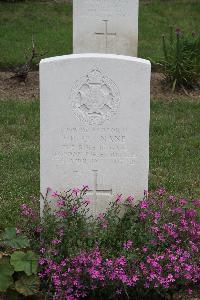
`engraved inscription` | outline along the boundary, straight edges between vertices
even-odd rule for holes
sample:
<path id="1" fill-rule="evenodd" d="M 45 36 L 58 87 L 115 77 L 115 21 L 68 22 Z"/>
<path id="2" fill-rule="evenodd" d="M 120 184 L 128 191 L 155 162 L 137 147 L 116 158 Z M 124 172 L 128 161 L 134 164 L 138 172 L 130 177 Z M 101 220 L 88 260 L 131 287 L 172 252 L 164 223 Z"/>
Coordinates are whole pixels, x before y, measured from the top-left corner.
<path id="1" fill-rule="evenodd" d="M 115 83 L 109 78 L 102 73 L 98 68 L 94 68 L 85 76 L 75 83 L 72 89 L 70 99 L 71 97 L 72 108 L 74 113 L 78 118 L 81 121 L 87 122 L 91 125 L 99 125 L 103 124 L 106 120 L 110 120 L 117 112 L 120 102 L 120 96 L 119 91 Z"/>
<path id="2" fill-rule="evenodd" d="M 128 17 L 131 13 L 130 9 L 129 8 L 129 4 L 130 0 L 114 0 L 110 1 L 106 0 L 84 0 L 84 5 L 82 5 L 79 9 L 79 14 L 82 16 L 86 16 L 88 15 L 94 17 L 111 17 L 115 16 L 122 17 Z"/>
<path id="3" fill-rule="evenodd" d="M 105 48 L 107 52 L 108 46 L 108 37 L 111 36 L 115 36 L 117 35 L 116 32 L 114 33 L 109 32 L 108 29 L 108 20 L 102 20 L 104 23 L 105 27 L 105 31 L 103 32 L 95 32 L 95 36 L 96 35 L 104 36 L 105 38 Z"/>
<path id="4" fill-rule="evenodd" d="M 63 129 L 60 135 L 61 144 L 57 147 L 57 151 L 53 155 L 53 160 L 60 164 L 75 164 L 79 166 L 93 165 L 94 166 L 103 161 L 105 162 L 108 161 L 114 164 L 125 165 L 135 165 L 136 156 L 128 150 L 128 145 L 126 128 L 110 128 L 92 127 L 94 128 L 78 127 L 80 128 L 74 127 L 76 128 L 69 128 Z"/>

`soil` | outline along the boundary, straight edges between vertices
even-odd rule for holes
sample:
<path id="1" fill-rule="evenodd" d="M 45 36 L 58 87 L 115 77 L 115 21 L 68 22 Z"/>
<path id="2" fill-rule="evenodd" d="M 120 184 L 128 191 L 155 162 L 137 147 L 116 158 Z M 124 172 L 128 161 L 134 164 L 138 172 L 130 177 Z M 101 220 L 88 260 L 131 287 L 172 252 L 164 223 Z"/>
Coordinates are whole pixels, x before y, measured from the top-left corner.
<path id="1" fill-rule="evenodd" d="M 0 100 L 7 100 L 11 99 L 16 100 L 24 100 L 29 101 L 35 99 L 39 99 L 39 73 L 36 71 L 29 73 L 26 82 L 20 82 L 16 79 L 10 79 L 10 77 L 14 74 L 10 72 L 0 72 Z"/>
<path id="2" fill-rule="evenodd" d="M 13 75 L 11 72 L 0 72 L 0 100 L 5 100 L 14 99 L 18 100 L 29 101 L 34 99 L 39 100 L 39 75 L 38 71 L 33 71 L 28 74 L 27 82 L 20 82 L 16 79 L 10 77 Z M 152 73 L 151 82 L 151 97 L 155 99 L 160 99 L 168 101 L 171 101 L 179 99 L 200 100 L 200 90 L 198 89 L 190 91 L 184 92 L 182 91 L 173 93 L 168 86 L 163 84 L 163 75 L 160 73 Z"/>
<path id="3" fill-rule="evenodd" d="M 171 88 L 167 85 L 164 82 L 164 75 L 161 73 L 152 73 L 151 76 L 151 98 L 158 99 L 168 100 L 168 101 L 180 99 L 185 99 L 192 100 L 197 99 L 195 100 L 200 100 L 200 89 L 198 88 L 197 88 L 193 90 L 189 90 L 185 91 L 181 90 L 177 92 L 173 92 Z"/>

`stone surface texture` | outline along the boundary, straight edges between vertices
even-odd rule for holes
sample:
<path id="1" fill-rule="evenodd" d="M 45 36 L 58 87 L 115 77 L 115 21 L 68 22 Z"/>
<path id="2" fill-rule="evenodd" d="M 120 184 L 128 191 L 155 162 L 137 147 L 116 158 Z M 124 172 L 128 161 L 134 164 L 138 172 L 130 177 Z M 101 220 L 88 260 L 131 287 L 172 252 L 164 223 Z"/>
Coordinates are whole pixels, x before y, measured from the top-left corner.
<path id="1" fill-rule="evenodd" d="M 77 54 L 45 59 L 41 61 L 40 66 L 41 136 L 41 193 L 45 194 L 48 187 L 60 192 L 75 187 L 80 187 L 84 184 L 89 185 L 89 190 L 87 195 L 92 201 L 90 208 L 94 215 L 105 211 L 111 201 L 115 199 L 118 194 L 129 195 L 135 195 L 136 199 L 142 199 L 144 190 L 148 188 L 149 152 L 150 90 L 150 62 L 145 60 L 126 56 L 107 54 Z M 44 204 L 41 200 L 41 211 Z"/>
<path id="2" fill-rule="evenodd" d="M 109 53 L 134 56 L 137 56 L 138 40 L 138 12 L 139 0 L 73 0 L 73 53 Z"/>

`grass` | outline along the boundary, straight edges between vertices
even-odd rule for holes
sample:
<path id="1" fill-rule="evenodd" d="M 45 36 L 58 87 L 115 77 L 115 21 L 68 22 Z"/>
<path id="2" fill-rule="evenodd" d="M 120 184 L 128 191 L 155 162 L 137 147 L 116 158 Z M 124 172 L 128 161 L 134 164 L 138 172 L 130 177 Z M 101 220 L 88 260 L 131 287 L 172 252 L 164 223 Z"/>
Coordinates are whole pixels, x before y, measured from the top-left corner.
<path id="1" fill-rule="evenodd" d="M 35 2 L 33 3 L 28 2 L 26 3 L 12 3 L 12 4 L 0 2 L 0 38 L 1 42 L 0 53 L 0 67 L 15 66 L 24 63 L 25 59 L 24 52 L 25 49 L 30 49 L 32 45 L 32 35 L 39 53 L 43 53 L 46 52 L 46 57 L 71 53 L 72 51 L 72 7 L 66 4 L 46 3 Z"/>
<path id="2" fill-rule="evenodd" d="M 199 145 L 200 141 L 199 137 L 200 127 L 199 117 L 200 109 L 200 102 L 176 101 L 170 102 L 153 100 L 151 110 L 150 154 L 150 189 L 154 189 L 159 186 L 164 186 L 167 190 L 178 194 L 182 196 L 198 197 L 200 193 L 200 177 L 199 166 L 200 156 Z"/>
<path id="3" fill-rule="evenodd" d="M 164 186 L 170 191 L 181 196 L 198 197 L 199 193 L 200 172 L 198 170 L 198 164 L 200 160 L 198 131 L 200 132 L 199 114 L 200 112 L 200 103 L 196 102 L 181 101 L 167 102 L 153 100 L 151 107 L 150 157 L 150 167 L 149 188 L 154 189 L 159 186 Z M 0 215 L 0 228 L 10 225 L 16 225 L 20 222 L 18 210 L 20 203 L 27 202 L 31 195 L 39 198 L 39 102 L 37 101 L 27 103 L 18 101 L 0 101 L 0 132 L 1 136 L 0 145 Z"/>
<path id="4" fill-rule="evenodd" d="M 19 204 L 27 200 L 31 195 L 39 198 L 39 106 L 38 101 L 25 103 L 12 101 L 0 101 L 0 134 L 1 138 L 0 143 L 0 221 L 0 228 L 7 225 L 20 222 L 17 217 L 18 213 Z"/>
<path id="5" fill-rule="evenodd" d="M 0 52 L 0 68 L 6 68 L 24 63 L 24 50 L 31 47 L 31 40 L 33 35 L 36 45 L 41 52 L 47 51 L 46 57 L 72 53 L 72 5 L 52 2 L 43 3 L 37 2 L 14 3 L 10 4 L 8 3 L 0 2 L 0 39 L 1 43 Z M 200 0 L 172 0 L 170 1 L 156 0 L 150 2 L 140 0 L 139 30 L 139 56 L 145 58 L 151 58 L 155 60 L 159 58 L 162 54 L 161 43 L 161 34 L 169 32 L 169 26 L 178 27 L 182 28 L 185 32 L 189 33 L 193 31 L 199 32 Z"/>
<path id="6" fill-rule="evenodd" d="M 162 46 L 161 40 L 162 34 L 169 34 L 170 30 L 170 27 L 177 28 L 181 28 L 185 33 L 190 34 L 193 32 L 199 32 L 200 1 L 198 0 L 175 0 L 167 1 L 159 0 L 155 0 L 150 3 L 145 5 L 143 2 L 141 2 L 139 22 L 139 57 L 150 58 L 154 60 L 158 60 L 162 55 Z"/>

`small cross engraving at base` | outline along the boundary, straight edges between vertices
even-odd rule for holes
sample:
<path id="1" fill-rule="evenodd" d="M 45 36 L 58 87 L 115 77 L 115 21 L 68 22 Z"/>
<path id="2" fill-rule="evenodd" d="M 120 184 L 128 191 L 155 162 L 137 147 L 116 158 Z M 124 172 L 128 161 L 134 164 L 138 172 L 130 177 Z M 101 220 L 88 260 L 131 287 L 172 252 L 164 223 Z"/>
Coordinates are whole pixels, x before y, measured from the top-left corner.
<path id="1" fill-rule="evenodd" d="M 100 195 L 112 195 L 112 189 L 99 189 L 98 186 L 98 182 L 97 184 L 98 178 L 98 170 L 92 170 L 93 172 L 93 189 L 89 190 L 88 189 L 87 195 L 93 195 L 94 199 L 95 202 L 97 200 L 97 196 Z"/>
<path id="2" fill-rule="evenodd" d="M 105 36 L 105 46 L 107 52 L 108 46 L 108 37 L 111 36 L 115 36 L 118 34 L 116 33 L 112 33 L 108 32 L 108 21 L 110 20 L 102 20 L 105 24 L 105 31 L 103 32 L 95 32 L 95 35 L 101 35 Z"/>

